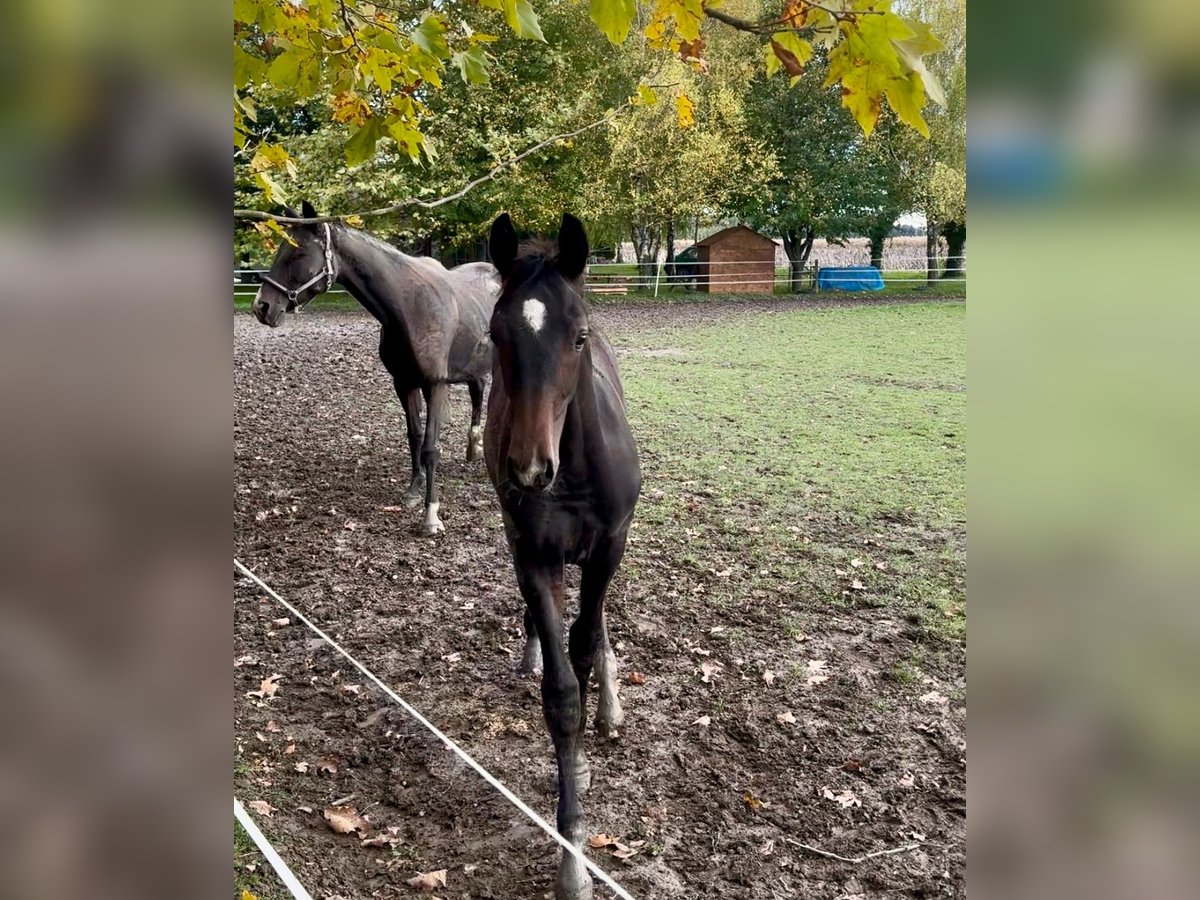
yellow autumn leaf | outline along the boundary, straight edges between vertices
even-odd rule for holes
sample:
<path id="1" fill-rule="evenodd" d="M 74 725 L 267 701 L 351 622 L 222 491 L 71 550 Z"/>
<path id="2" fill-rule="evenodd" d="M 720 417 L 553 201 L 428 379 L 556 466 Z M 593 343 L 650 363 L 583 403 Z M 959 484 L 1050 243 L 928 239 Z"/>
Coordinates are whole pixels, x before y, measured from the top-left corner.
<path id="1" fill-rule="evenodd" d="M 691 99 L 685 94 L 680 93 L 676 99 L 676 104 L 679 126 L 682 128 L 687 128 L 695 125 L 694 105 Z"/>

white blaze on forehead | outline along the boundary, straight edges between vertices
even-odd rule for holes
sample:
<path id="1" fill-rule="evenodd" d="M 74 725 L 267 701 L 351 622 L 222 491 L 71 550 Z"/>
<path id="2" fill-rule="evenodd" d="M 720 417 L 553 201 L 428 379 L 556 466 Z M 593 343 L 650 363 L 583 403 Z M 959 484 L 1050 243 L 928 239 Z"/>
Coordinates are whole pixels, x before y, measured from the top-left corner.
<path id="1" fill-rule="evenodd" d="M 539 333 L 544 323 L 546 312 L 546 307 L 540 300 L 534 299 L 527 299 L 523 306 L 523 314 L 524 318 L 534 333 Z"/>

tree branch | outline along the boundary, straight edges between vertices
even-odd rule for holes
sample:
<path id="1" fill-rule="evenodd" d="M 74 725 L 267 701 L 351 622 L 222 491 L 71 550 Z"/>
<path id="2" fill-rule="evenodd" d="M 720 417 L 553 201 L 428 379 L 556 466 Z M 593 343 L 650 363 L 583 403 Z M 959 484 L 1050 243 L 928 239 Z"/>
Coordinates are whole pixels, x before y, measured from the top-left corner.
<path id="1" fill-rule="evenodd" d="M 609 122 L 632 105 L 629 101 L 612 110 L 602 118 L 572 131 L 552 136 L 497 164 L 486 174 L 469 182 L 459 190 L 447 196 L 428 201 L 410 197 L 385 207 L 358 213 L 305 218 L 284 216 L 251 209 L 234 209 L 234 219 L 269 221 L 293 225 L 343 221 L 352 217 L 375 217 L 391 214 L 410 207 L 433 209 L 459 199 L 478 186 L 494 179 L 505 170 L 526 158 L 554 143 L 574 137 Z M 652 87 L 666 87 L 661 84 Z"/>
<path id="2" fill-rule="evenodd" d="M 815 33 L 818 29 L 812 26 L 802 27 L 786 27 L 798 13 L 787 19 L 769 20 L 754 22 L 733 16 L 720 9 L 706 7 L 702 10 L 706 16 L 724 23 L 737 30 L 758 35 L 766 35 L 783 30 L 804 34 Z M 827 13 L 837 22 L 851 20 L 864 15 L 883 15 L 881 10 L 836 10 L 814 2 L 805 3 L 808 8 L 821 10 Z"/>

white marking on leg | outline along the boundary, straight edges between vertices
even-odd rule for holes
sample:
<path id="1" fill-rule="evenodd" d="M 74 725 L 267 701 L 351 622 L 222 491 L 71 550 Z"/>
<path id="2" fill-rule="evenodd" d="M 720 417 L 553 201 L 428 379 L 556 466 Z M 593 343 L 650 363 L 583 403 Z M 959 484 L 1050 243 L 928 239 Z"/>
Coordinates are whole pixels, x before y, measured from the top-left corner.
<path id="1" fill-rule="evenodd" d="M 605 737 L 614 738 L 618 737 L 618 728 L 623 724 L 623 711 L 617 695 L 617 667 L 615 655 L 606 642 L 598 655 L 596 670 L 599 693 L 596 720 L 597 731 Z"/>
<path id="2" fill-rule="evenodd" d="M 425 533 L 430 535 L 442 532 L 446 529 L 437 514 L 441 503 L 435 502 L 426 506 L 426 515 L 424 523 L 424 527 Z"/>
<path id="3" fill-rule="evenodd" d="M 546 312 L 546 307 L 542 302 L 536 299 L 530 299 L 525 301 L 523 308 L 523 316 L 526 321 L 535 334 L 540 331 L 544 323 Z"/>

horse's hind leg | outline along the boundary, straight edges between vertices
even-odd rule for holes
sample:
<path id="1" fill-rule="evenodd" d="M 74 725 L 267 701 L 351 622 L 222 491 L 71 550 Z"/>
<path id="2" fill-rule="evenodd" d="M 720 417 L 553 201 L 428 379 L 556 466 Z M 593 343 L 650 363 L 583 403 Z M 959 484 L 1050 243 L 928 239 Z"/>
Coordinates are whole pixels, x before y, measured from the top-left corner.
<path id="1" fill-rule="evenodd" d="M 436 382 L 423 389 L 426 405 L 426 424 L 421 453 L 421 462 L 426 474 L 425 517 L 423 528 L 425 534 L 430 535 L 444 532 L 445 528 L 438 515 L 439 509 L 436 480 L 436 471 L 440 453 L 440 430 L 444 413 L 447 388 L 446 382 Z"/>
<path id="2" fill-rule="evenodd" d="M 483 455 L 483 428 L 481 424 L 483 397 L 483 383 L 479 381 L 469 381 L 468 386 L 472 407 L 472 416 L 466 455 L 467 461 L 473 461 Z"/>
<path id="3" fill-rule="evenodd" d="M 623 719 L 623 712 L 616 691 L 616 660 L 608 641 L 604 605 L 606 591 L 623 555 L 626 537 L 622 535 L 610 543 L 597 547 L 592 557 L 583 567 L 580 591 L 580 614 L 570 631 L 569 646 L 572 665 L 579 685 L 582 715 L 586 717 L 586 692 L 591 670 L 595 666 L 599 690 L 596 729 L 603 737 L 616 738 Z"/>
<path id="4" fill-rule="evenodd" d="M 405 413 L 408 444 L 411 462 L 411 478 L 410 483 L 404 495 L 405 506 L 414 507 L 421 502 L 424 483 L 424 471 L 421 465 L 421 451 L 422 435 L 420 409 L 421 393 L 419 389 L 407 390 L 401 389 L 397 384 L 397 393 Z"/>
<path id="5" fill-rule="evenodd" d="M 517 671 L 523 674 L 536 674 L 542 671 L 542 652 L 532 612 L 527 605 L 524 617 L 524 624 L 525 642 L 521 662 Z"/>

